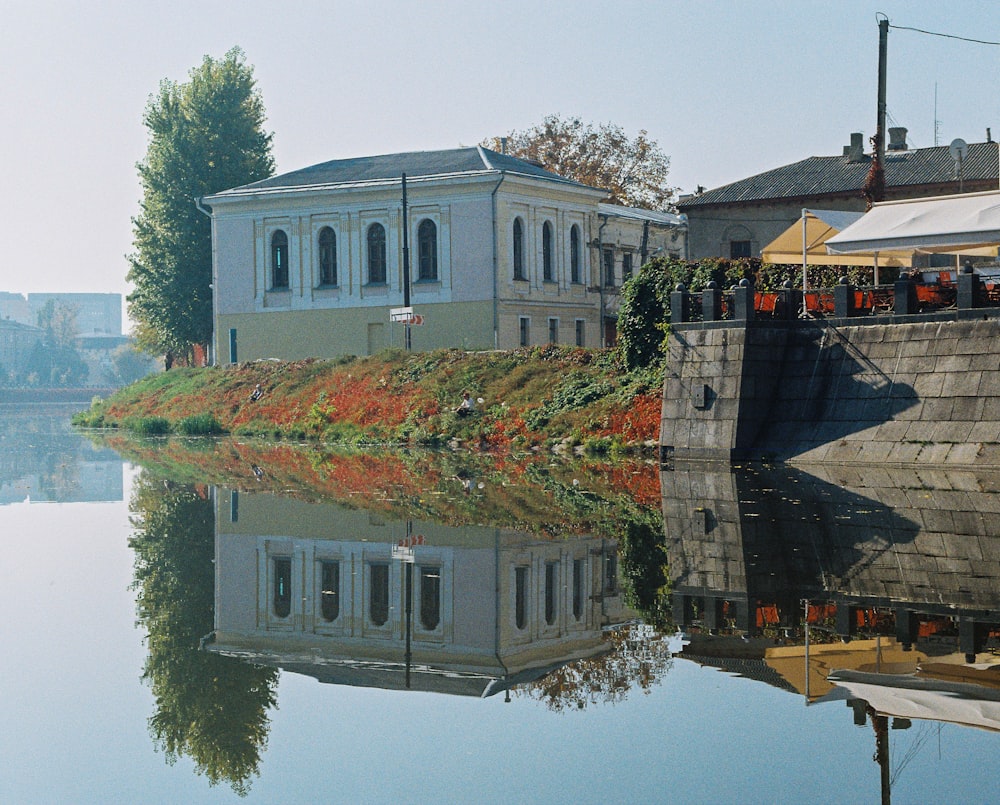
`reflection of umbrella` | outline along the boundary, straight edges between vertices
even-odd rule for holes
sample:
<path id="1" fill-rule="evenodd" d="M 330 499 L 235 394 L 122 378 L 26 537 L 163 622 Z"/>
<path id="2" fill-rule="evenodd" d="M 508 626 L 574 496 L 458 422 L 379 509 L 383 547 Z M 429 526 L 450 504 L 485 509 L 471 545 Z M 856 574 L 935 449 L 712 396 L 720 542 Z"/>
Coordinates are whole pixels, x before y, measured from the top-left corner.
<path id="1" fill-rule="evenodd" d="M 855 698 L 864 700 L 879 713 L 896 717 L 938 721 L 996 731 L 1000 731 L 1000 690 L 969 683 L 953 682 L 910 675 L 878 674 L 858 671 L 838 670 L 832 672 L 827 679 L 837 687 L 819 701 Z"/>

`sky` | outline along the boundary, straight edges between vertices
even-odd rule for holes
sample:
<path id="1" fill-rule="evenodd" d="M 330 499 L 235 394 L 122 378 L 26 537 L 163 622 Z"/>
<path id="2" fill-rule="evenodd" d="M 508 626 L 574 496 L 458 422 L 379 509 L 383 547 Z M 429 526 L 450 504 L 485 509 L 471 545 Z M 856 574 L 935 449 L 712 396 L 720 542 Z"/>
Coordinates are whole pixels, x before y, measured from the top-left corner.
<path id="1" fill-rule="evenodd" d="M 3 0 L 0 33 L 0 154 L 0 214 L 6 246 L 0 268 L 0 292 L 128 292 L 127 263 L 141 193 L 136 168 L 148 145 L 142 110 L 162 79 L 183 81 L 206 54 L 220 59 L 232 46 L 241 46 L 254 70 L 265 105 L 279 173 L 337 158 L 474 145 L 487 137 L 530 127 L 552 113 L 619 125 L 632 137 L 644 129 L 671 159 L 670 183 L 684 192 L 711 188 L 811 156 L 841 154 L 853 131 L 869 136 L 875 131 L 878 45 L 877 11 L 889 17 L 887 100 L 890 125 L 906 126 L 911 146 L 985 141 L 989 126 L 1000 140 L 1000 48 L 909 31 L 915 29 L 1000 42 L 1000 3 L 961 0 L 740 2 L 734 0 L 559 2 L 512 0 L 501 3 L 374 0 L 278 3 L 249 0 L 238 2 L 63 2 Z"/>

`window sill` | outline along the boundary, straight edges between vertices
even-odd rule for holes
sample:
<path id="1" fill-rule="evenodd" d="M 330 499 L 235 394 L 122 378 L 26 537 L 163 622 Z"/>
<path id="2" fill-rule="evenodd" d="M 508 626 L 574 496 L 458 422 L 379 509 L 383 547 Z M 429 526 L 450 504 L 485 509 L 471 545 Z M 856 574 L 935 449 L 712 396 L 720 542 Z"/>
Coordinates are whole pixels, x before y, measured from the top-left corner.
<path id="1" fill-rule="evenodd" d="M 440 291 L 442 286 L 441 280 L 425 280 L 416 280 L 412 286 L 413 291 L 417 293 L 428 293 Z"/>

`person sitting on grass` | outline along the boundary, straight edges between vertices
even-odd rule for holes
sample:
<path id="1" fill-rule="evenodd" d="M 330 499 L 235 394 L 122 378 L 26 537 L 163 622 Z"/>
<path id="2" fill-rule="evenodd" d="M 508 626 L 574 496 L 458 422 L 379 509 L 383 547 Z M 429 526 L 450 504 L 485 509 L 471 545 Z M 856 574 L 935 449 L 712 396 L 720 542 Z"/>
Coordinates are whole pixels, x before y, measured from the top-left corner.
<path id="1" fill-rule="evenodd" d="M 257 383 L 255 389 L 250 393 L 249 400 L 252 402 L 258 400 L 262 396 L 263 392 L 261 384 Z"/>
<path id="2" fill-rule="evenodd" d="M 455 409 L 455 413 L 460 417 L 465 417 L 471 415 L 475 409 L 474 403 L 470 396 L 469 392 L 465 391 L 463 394 L 463 398 L 459 406 Z"/>

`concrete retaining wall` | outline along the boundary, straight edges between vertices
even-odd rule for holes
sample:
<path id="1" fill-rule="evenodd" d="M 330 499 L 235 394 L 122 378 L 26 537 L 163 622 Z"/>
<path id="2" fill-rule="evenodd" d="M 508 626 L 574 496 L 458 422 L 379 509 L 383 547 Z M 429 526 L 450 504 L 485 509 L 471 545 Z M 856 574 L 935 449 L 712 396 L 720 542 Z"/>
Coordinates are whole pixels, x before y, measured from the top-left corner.
<path id="1" fill-rule="evenodd" d="M 993 319 L 840 326 L 837 322 L 754 322 L 733 327 L 679 326 L 672 331 L 664 389 L 660 440 L 663 458 L 739 459 L 756 457 L 841 462 L 930 463 L 948 465 L 1000 465 L 1000 321 Z"/>

